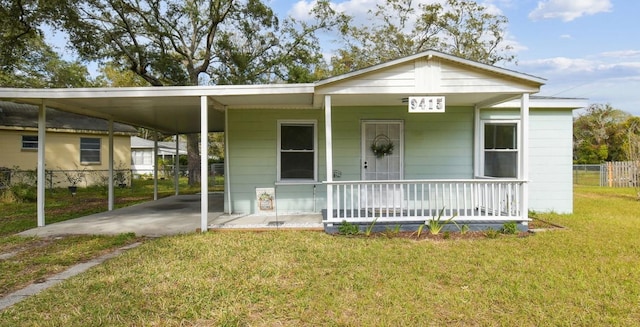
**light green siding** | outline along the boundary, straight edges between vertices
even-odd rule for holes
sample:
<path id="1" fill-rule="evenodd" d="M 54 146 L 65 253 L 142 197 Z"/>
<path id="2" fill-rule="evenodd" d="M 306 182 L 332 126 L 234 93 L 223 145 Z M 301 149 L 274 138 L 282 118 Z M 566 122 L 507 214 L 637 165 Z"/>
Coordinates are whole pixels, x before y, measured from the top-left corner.
<path id="1" fill-rule="evenodd" d="M 539 109 L 534 108 L 530 109 L 529 144 L 529 209 L 541 212 L 571 213 L 573 209 L 572 156 L 572 111 L 568 109 Z M 519 110 L 482 110 L 481 119 L 519 119 Z"/>
<path id="2" fill-rule="evenodd" d="M 326 207 L 326 187 L 320 183 L 326 179 L 324 110 L 228 110 L 229 166 L 227 174 L 231 181 L 232 213 L 257 213 L 255 188 L 276 187 L 276 207 L 278 213 L 317 212 Z M 363 120 L 402 120 L 404 124 L 404 179 L 454 178 L 471 178 L 473 154 L 473 108 L 448 108 L 445 114 L 408 114 L 406 106 L 394 107 L 332 107 L 333 143 L 333 169 L 339 173 L 336 181 L 361 180 L 361 124 Z M 318 184 L 293 185 L 287 184 L 276 184 L 277 172 L 277 120 L 316 120 L 318 133 Z"/>
<path id="3" fill-rule="evenodd" d="M 561 109 L 563 110 L 533 110 L 530 114 L 530 176 L 531 184 L 529 190 L 530 195 L 529 199 L 530 209 L 543 212 L 553 211 L 559 213 L 571 213 L 573 209 L 572 153 L 573 131 L 573 116 L 571 110 Z"/>
<path id="4" fill-rule="evenodd" d="M 277 120 L 317 120 L 318 140 L 318 181 L 325 180 L 324 114 L 321 110 L 259 110 L 239 109 L 227 111 L 228 119 L 228 155 L 229 169 L 227 175 L 231 183 L 230 187 L 232 203 L 231 213 L 255 213 L 257 208 L 256 199 L 256 188 L 272 188 L 276 187 L 277 171 Z M 276 210 L 283 213 L 300 212 L 312 212 L 314 208 L 314 189 L 313 185 L 280 185 L 276 189 Z M 315 207 L 323 209 L 326 204 L 317 202 Z M 228 203 L 225 198 L 225 211 L 229 212 Z M 315 192 L 324 192 L 324 188 L 318 187 Z M 320 196 L 316 194 L 316 202 L 319 198 L 324 199 L 324 195 Z"/>
<path id="5" fill-rule="evenodd" d="M 256 188 L 276 188 L 276 211 L 280 214 L 318 212 L 326 207 L 326 187 L 320 183 L 326 179 L 324 110 L 228 110 L 229 162 L 230 168 L 227 174 L 231 181 L 232 213 L 257 213 Z M 332 107 L 334 171 L 339 172 L 338 181 L 360 180 L 362 171 L 361 148 L 361 125 L 363 120 L 400 120 L 404 122 L 404 179 L 462 179 L 473 178 L 473 108 L 448 108 L 444 114 L 411 114 L 403 107 Z M 530 111 L 530 209 L 539 211 L 571 212 L 573 204 L 571 175 L 572 135 L 572 111 L 564 109 L 532 109 Z M 317 120 L 318 144 L 318 182 L 314 184 L 277 184 L 277 120 Z M 503 110 L 481 110 L 481 119 L 519 119 L 519 110 Z"/>

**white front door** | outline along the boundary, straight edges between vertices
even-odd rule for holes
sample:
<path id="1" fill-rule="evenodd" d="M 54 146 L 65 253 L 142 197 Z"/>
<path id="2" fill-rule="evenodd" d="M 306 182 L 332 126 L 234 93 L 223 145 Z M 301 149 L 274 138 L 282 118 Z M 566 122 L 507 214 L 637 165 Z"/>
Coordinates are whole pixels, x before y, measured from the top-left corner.
<path id="1" fill-rule="evenodd" d="M 361 152 L 362 164 L 362 180 L 403 180 L 403 121 L 382 121 L 362 121 L 362 128 Z M 400 207 L 402 190 L 381 184 L 376 184 L 365 188 L 365 195 L 361 204 L 364 208 L 395 208 Z"/>

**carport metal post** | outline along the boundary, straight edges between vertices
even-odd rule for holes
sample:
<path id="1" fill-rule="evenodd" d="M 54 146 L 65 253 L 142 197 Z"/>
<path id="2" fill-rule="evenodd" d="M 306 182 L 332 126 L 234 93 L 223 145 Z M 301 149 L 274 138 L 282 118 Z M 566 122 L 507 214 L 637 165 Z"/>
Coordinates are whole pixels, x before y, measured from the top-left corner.
<path id="1" fill-rule="evenodd" d="M 158 199 L 158 132 L 154 130 L 154 149 L 153 154 L 154 156 L 153 161 L 154 159 L 153 178 L 154 182 L 153 199 L 156 200 Z"/>
<path id="2" fill-rule="evenodd" d="M 112 211 L 114 208 L 114 170 L 113 172 L 114 164 L 114 140 L 113 131 L 113 119 L 109 119 L 108 126 L 108 134 L 109 132 L 108 140 L 109 144 L 108 145 L 108 202 L 108 211 Z"/>
<path id="3" fill-rule="evenodd" d="M 201 173 L 200 171 L 201 179 L 201 232 L 207 232 L 208 214 L 208 114 L 207 110 L 208 110 L 207 96 L 201 96 L 201 133 L 200 138 L 201 148 L 200 152 L 201 164 Z"/>
<path id="4" fill-rule="evenodd" d="M 37 226 L 41 227 L 45 226 L 45 153 L 46 120 L 46 104 L 43 98 L 38 111 L 38 137 L 37 182 Z"/>
<path id="5" fill-rule="evenodd" d="M 175 196 L 179 195 L 179 173 L 180 169 L 179 160 L 179 134 L 175 134 L 176 142 L 175 147 L 176 145 L 174 160 L 174 182 Z"/>

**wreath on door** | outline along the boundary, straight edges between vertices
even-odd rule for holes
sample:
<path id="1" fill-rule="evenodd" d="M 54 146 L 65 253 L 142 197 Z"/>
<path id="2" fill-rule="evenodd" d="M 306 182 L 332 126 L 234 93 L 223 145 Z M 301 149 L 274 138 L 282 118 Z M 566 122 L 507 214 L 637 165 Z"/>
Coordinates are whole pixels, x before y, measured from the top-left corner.
<path id="1" fill-rule="evenodd" d="M 374 154 L 377 158 L 381 158 L 385 156 L 390 155 L 393 153 L 394 146 L 393 142 L 389 138 L 389 137 L 383 134 L 379 134 L 381 135 L 376 136 L 373 141 L 370 148 Z"/>

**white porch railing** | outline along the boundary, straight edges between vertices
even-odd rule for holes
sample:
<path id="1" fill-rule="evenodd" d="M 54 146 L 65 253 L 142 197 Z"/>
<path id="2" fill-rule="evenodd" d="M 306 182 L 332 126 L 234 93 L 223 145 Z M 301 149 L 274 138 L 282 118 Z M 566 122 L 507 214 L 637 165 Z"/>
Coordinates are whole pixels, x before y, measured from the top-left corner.
<path id="1" fill-rule="evenodd" d="M 371 222 L 375 219 L 379 222 L 423 222 L 437 216 L 444 207 L 443 220 L 455 216 L 457 221 L 527 221 L 527 211 L 522 200 L 525 181 L 509 180 L 477 179 L 479 180 L 408 180 L 386 181 L 338 181 L 326 182 L 329 194 L 333 195 L 328 204 L 325 223 L 339 223 L 345 220 L 351 222 Z"/>

